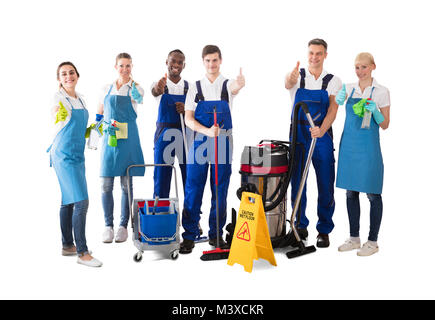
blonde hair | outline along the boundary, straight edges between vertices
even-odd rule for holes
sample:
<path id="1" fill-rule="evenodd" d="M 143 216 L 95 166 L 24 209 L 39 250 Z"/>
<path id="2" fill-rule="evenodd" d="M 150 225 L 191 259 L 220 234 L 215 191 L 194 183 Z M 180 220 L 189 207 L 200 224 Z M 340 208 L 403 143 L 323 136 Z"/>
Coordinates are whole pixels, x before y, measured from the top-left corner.
<path id="1" fill-rule="evenodd" d="M 375 63 L 373 55 L 367 52 L 362 52 L 357 55 L 355 59 L 355 63 L 365 61 L 370 63 L 371 64 L 375 65 Z"/>
<path id="2" fill-rule="evenodd" d="M 119 54 L 116 57 L 116 64 L 117 64 L 119 60 L 124 58 L 125 59 L 130 59 L 128 60 L 132 61 L 132 58 L 130 54 L 124 52 Z M 132 75 L 130 75 L 131 81 L 132 79 L 132 84 L 135 83 L 137 84 L 135 85 L 139 85 L 139 83 L 137 83 L 137 82 L 133 80 Z"/>

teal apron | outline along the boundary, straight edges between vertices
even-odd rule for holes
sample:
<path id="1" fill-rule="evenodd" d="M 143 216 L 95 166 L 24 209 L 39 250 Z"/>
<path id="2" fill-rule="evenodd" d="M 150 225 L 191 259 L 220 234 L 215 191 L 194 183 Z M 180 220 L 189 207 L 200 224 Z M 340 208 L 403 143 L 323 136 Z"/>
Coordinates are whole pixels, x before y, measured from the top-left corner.
<path id="1" fill-rule="evenodd" d="M 62 195 L 62 205 L 66 205 L 88 199 L 87 186 L 85 172 L 85 163 L 84 152 L 86 139 L 85 134 L 89 115 L 87 109 L 74 109 L 68 97 L 67 100 L 71 106 L 71 117 L 68 123 L 59 132 L 56 136 L 52 144 L 46 152 L 50 152 L 50 166 L 53 166 L 59 181 Z M 84 106 L 83 102 L 79 99 L 80 103 Z"/>
<path id="2" fill-rule="evenodd" d="M 127 123 L 128 129 L 128 139 L 118 139 L 116 147 L 108 146 L 108 140 L 109 134 L 105 131 L 103 138 L 101 161 L 101 171 L 100 176 L 105 177 L 126 176 L 127 167 L 134 164 L 141 165 L 145 164 L 139 138 L 138 128 L 136 122 L 137 115 L 133 108 L 130 96 L 130 88 L 127 96 L 115 95 L 109 95 L 114 85 L 112 85 L 104 100 L 104 119 L 105 123 L 110 123 L 112 119 L 122 123 Z M 144 175 L 144 167 L 140 168 L 134 168 L 128 172 L 132 176 L 140 176 Z"/>
<path id="3" fill-rule="evenodd" d="M 339 153 L 336 186 L 348 190 L 374 194 L 381 194 L 383 185 L 383 176 L 384 170 L 379 137 L 379 126 L 372 117 L 369 129 L 361 129 L 362 118 L 355 114 L 352 107 L 355 103 L 359 102 L 362 98 L 353 98 L 355 87 L 346 103 L 346 118 L 343 133 L 341 139 Z M 371 99 L 374 88 L 373 86 L 370 97 Z"/>

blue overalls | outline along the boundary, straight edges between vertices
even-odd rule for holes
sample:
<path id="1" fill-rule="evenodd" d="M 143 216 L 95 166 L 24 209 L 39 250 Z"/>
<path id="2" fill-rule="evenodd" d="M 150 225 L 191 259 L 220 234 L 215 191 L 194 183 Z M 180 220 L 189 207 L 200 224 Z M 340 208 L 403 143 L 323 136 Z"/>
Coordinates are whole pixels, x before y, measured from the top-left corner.
<path id="1" fill-rule="evenodd" d="M 187 166 L 187 176 L 185 188 L 185 192 L 184 207 L 182 219 L 182 224 L 185 231 L 182 235 L 183 239 L 194 240 L 199 234 L 199 224 L 203 194 L 207 178 L 207 172 L 210 166 L 210 183 L 212 196 L 210 213 L 209 218 L 209 231 L 208 235 L 211 240 L 217 238 L 216 221 L 215 163 L 214 150 L 214 138 L 208 137 L 195 131 L 195 138 L 193 143 L 189 150 Z M 221 127 L 221 132 L 218 138 L 218 187 L 219 215 L 219 236 L 222 236 L 222 230 L 226 221 L 227 196 L 231 173 L 232 149 L 232 123 L 227 86 L 228 80 L 225 80 L 221 92 L 221 100 L 211 101 L 204 101 L 200 81 L 196 81 L 197 93 L 195 100 L 197 107 L 195 111 L 195 119 L 201 124 L 206 127 L 212 127 L 214 124 L 214 118 L 213 111 L 216 107 L 217 115 L 217 124 Z"/>
<path id="2" fill-rule="evenodd" d="M 337 187 L 349 190 L 371 194 L 381 194 L 383 185 L 383 176 L 384 170 L 379 137 L 379 126 L 372 117 L 369 129 L 361 129 L 362 118 L 355 114 L 353 110 L 353 105 L 361 100 L 361 98 L 353 98 L 355 87 L 347 101 L 346 108 L 346 118 L 343 132 L 340 143 L 337 174 Z M 372 97 L 374 86 L 371 92 L 370 98 Z"/>
<path id="3" fill-rule="evenodd" d="M 126 176 L 127 167 L 133 164 L 144 164 L 144 160 L 139 137 L 138 128 L 136 122 L 137 115 L 133 108 L 130 95 L 130 90 L 129 88 L 127 96 L 115 95 L 110 95 L 113 86 L 112 84 L 104 100 L 104 119 L 105 123 L 110 123 L 112 119 L 122 123 L 127 123 L 128 129 L 128 139 L 118 139 L 116 147 L 108 146 L 108 139 L 109 135 L 106 131 L 103 136 L 101 159 L 101 177 L 107 177 Z M 140 176 L 144 175 L 144 168 L 134 168 L 129 171 L 130 176 Z"/>
<path id="4" fill-rule="evenodd" d="M 335 207 L 334 196 L 335 164 L 332 129 L 331 127 L 322 138 L 318 138 L 316 144 L 312 158 L 312 162 L 316 173 L 318 192 L 317 214 L 319 219 L 316 227 L 319 233 L 329 234 L 334 227 L 332 219 Z M 305 89 L 305 69 L 300 69 L 301 80 L 300 81 L 300 87 L 296 92 L 294 104 L 303 101 L 308 105 L 309 111 L 316 126 L 320 127 L 328 111 L 329 105 L 329 97 L 326 89 L 333 75 L 328 73 L 322 80 L 322 88 L 319 90 L 313 90 Z M 297 141 L 295 159 L 295 169 L 292 176 L 291 183 L 292 188 L 291 195 L 292 206 L 294 205 L 302 174 L 308 154 L 311 139 L 310 126 L 303 111 L 300 109 L 298 117 Z M 300 214 L 297 215 L 297 224 L 298 228 L 307 228 L 309 221 L 306 216 L 306 184 L 302 193 L 300 204 Z"/>
<path id="5" fill-rule="evenodd" d="M 52 145 L 47 150 L 50 154 L 50 166 L 53 165 L 60 185 L 62 196 L 62 205 L 66 205 L 88 199 L 87 186 L 85 172 L 85 163 L 84 152 L 86 139 L 85 135 L 89 114 L 80 98 L 78 98 L 84 109 L 74 109 L 70 100 L 67 96 L 66 98 L 71 106 L 71 117 L 68 123 L 59 131 L 54 140 Z"/>
<path id="6" fill-rule="evenodd" d="M 176 110 L 176 102 L 180 102 L 184 103 L 189 86 L 187 81 L 184 81 L 184 94 L 180 95 L 168 94 L 168 86 L 165 86 L 164 93 L 161 97 L 159 108 L 154 141 L 154 164 L 174 164 L 175 156 L 177 156 L 183 181 L 183 187 L 185 186 L 186 176 L 186 156 L 184 150 L 184 142 L 181 127 L 180 115 Z M 172 167 L 160 167 L 158 166 L 154 168 L 154 197 L 164 198 L 168 198 L 170 192 L 172 172 Z M 172 149 L 165 150 L 170 144 Z"/>

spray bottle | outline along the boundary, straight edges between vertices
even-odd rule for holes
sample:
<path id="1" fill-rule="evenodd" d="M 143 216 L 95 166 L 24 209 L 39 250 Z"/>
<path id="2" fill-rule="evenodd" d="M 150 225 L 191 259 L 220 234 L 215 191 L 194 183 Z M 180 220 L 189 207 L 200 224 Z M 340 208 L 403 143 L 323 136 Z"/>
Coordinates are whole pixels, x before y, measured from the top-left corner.
<path id="1" fill-rule="evenodd" d="M 364 109 L 364 116 L 362 122 L 361 129 L 370 129 L 370 125 L 372 114 L 372 112 L 367 110 L 368 109 Z M 366 101 L 371 100 L 369 97 Z M 364 103 L 365 105 L 365 102 Z"/>
<path id="2" fill-rule="evenodd" d="M 88 146 L 89 149 L 96 150 L 99 142 L 99 140 L 102 135 L 100 129 L 101 126 L 103 121 L 103 115 L 97 113 L 95 122 L 97 123 L 91 124 L 90 129 L 91 129 L 89 133 Z"/>
<path id="3" fill-rule="evenodd" d="M 112 119 L 111 122 L 110 126 L 116 128 L 115 130 L 110 130 L 109 132 L 108 145 L 114 147 L 118 146 L 117 145 L 116 130 L 116 129 L 120 130 L 117 127 L 117 121 Z"/>

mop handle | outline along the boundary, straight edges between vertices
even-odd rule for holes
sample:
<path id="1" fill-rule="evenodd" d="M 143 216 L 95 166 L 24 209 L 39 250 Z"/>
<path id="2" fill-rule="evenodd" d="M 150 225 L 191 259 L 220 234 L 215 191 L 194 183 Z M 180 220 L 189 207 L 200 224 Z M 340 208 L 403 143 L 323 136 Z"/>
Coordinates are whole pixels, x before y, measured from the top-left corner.
<path id="1" fill-rule="evenodd" d="M 187 161 L 188 152 L 186 136 L 185 126 L 184 119 L 182 114 L 180 114 L 180 119 L 182 131 L 184 145 L 186 160 Z"/>
<path id="2" fill-rule="evenodd" d="M 217 167 L 218 161 L 218 156 L 217 152 L 218 144 L 217 136 L 214 137 L 215 153 L 215 185 L 218 186 L 218 171 Z M 214 107 L 214 126 L 217 126 L 217 118 L 216 107 Z"/>
<path id="3" fill-rule="evenodd" d="M 216 227 L 217 235 L 216 233 L 217 239 L 217 248 L 220 248 L 219 240 L 220 236 L 219 231 L 219 217 L 218 186 L 218 137 L 216 136 L 214 137 L 215 153 L 215 183 L 216 203 Z M 216 106 L 215 106 L 213 111 L 214 115 L 214 126 L 217 126 L 217 117 Z"/>
<path id="4" fill-rule="evenodd" d="M 316 143 L 317 138 L 313 138 L 311 142 L 306 162 L 302 176 L 297 194 L 293 210 L 290 223 L 291 223 L 292 230 L 296 230 L 295 225 L 295 220 L 296 212 L 298 211 L 302 194 L 304 188 L 308 173 L 309 168 L 314 150 Z M 302 103 L 302 107 L 305 114 L 312 129 L 315 125 L 310 114 L 306 105 Z M 295 236 L 298 242 L 302 241 L 301 240 L 297 231 L 295 231 Z"/>

